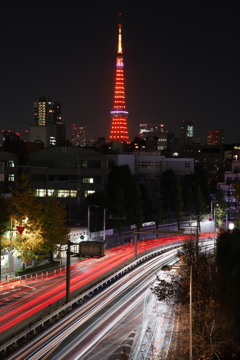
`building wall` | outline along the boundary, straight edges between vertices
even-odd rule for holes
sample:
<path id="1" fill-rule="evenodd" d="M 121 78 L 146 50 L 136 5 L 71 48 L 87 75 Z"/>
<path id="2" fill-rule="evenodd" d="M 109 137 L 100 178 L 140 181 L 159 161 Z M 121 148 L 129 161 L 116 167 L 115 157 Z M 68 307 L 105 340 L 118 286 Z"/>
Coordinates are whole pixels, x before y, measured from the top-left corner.
<path id="1" fill-rule="evenodd" d="M 142 176 L 159 177 L 161 173 L 165 170 L 165 157 L 160 155 L 156 155 L 153 153 L 149 153 L 144 152 L 140 153 L 136 153 L 134 157 L 134 174 L 137 176 Z"/>
<path id="2" fill-rule="evenodd" d="M 223 190 L 225 195 L 225 200 L 227 204 L 227 211 L 229 215 L 230 216 L 235 214 L 239 206 L 238 200 L 237 199 L 235 195 L 234 183 L 236 182 L 240 182 L 240 161 L 236 160 L 232 162 L 232 170 L 230 171 L 226 171 L 224 175 L 224 182 L 220 182 L 217 184 L 217 188 Z"/>
<path id="3" fill-rule="evenodd" d="M 30 126 L 30 142 L 40 142 L 44 143 L 45 148 L 46 147 L 50 146 L 50 127 L 48 126 L 38 126 L 32 125 L 34 126 Z"/>
<path id="4" fill-rule="evenodd" d="M 194 172 L 194 159 L 188 158 L 166 158 L 165 161 L 165 170 L 172 169 L 178 177 L 186 174 L 190 174 Z"/>
<path id="5" fill-rule="evenodd" d="M 16 170 L 18 167 L 18 157 L 16 154 L 4 151 L 0 151 L 0 182 L 4 187 L 13 186 L 13 183 L 16 179 Z"/>

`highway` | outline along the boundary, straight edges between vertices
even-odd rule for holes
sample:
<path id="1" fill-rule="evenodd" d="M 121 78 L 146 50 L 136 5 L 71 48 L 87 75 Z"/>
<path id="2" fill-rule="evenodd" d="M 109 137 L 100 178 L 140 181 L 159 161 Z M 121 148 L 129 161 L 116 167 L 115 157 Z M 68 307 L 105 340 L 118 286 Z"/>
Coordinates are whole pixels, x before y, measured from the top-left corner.
<path id="1" fill-rule="evenodd" d="M 0 314 L 1 322 L 0 326 L 1 340 L 3 340 L 5 334 L 12 336 L 22 327 L 30 322 L 35 320 L 39 315 L 43 315 L 48 311 L 52 310 L 54 307 L 64 303 L 66 292 L 66 275 L 63 271 L 60 275 L 50 277 L 42 279 L 36 279 L 35 281 L 27 280 L 21 283 L 10 284 L 6 286 L 1 287 L 0 300 Z M 132 244 L 122 245 L 107 251 L 104 257 L 97 259 L 87 259 L 80 262 L 71 269 L 71 275 L 70 290 L 71 294 L 81 291 L 92 283 L 98 278 L 106 274 L 133 257 L 134 251 L 134 245 Z M 146 250 L 169 244 L 173 239 L 169 237 L 140 241 L 138 245 L 138 253 L 144 253 Z"/>
<path id="2" fill-rule="evenodd" d="M 29 281 L 19 284 L 9 285 L 1 288 L 0 295 L 0 312 L 1 322 L 0 326 L 1 336 L 1 340 L 4 344 L 4 335 L 13 335 L 24 326 L 29 324 L 34 318 L 40 314 L 46 314 L 46 311 L 51 311 L 57 305 L 64 303 L 66 291 L 65 285 L 66 275 L 63 271 L 60 275 L 53 276 L 46 278 L 33 281 Z M 106 273 L 133 256 L 135 246 L 131 243 L 108 250 L 105 257 L 98 259 L 87 259 L 78 263 L 77 265 L 71 268 L 71 285 L 70 283 L 71 294 L 79 291 L 92 282 L 96 282 L 96 279 L 102 274 Z M 138 305 L 143 303 L 146 289 L 141 291 L 134 297 L 132 290 L 126 294 L 123 303 L 126 308 L 128 319 L 130 313 L 134 312 Z M 163 238 L 142 240 L 138 242 L 138 254 L 144 253 L 146 250 L 169 244 L 176 237 L 165 237 Z M 114 316 L 118 319 L 117 307 L 116 311 L 112 307 L 109 313 L 113 312 Z M 119 343 L 119 327 L 116 332 Z M 131 286 L 135 286 L 137 282 L 136 278 Z M 111 341 L 114 337 L 114 330 L 111 334 Z M 121 290 L 120 295 L 120 299 L 125 291 Z M 87 306 L 92 307 L 91 302 L 87 302 Z M 137 313 L 145 313 L 140 308 Z M 106 319 L 111 319 L 108 311 Z M 133 306 L 133 312 L 127 310 Z M 126 306 L 128 302 L 135 305 Z M 128 335 L 124 332 L 122 339 Z M 145 282 L 149 285 L 149 279 Z M 125 329 L 128 322 L 124 324 Z M 115 329 L 112 324 L 110 328 Z M 137 275 L 139 270 L 135 270 Z M 104 303 L 102 299 L 99 303 Z M 98 334 L 103 334 L 101 330 Z M 80 334 L 84 333 L 81 329 Z M 96 301 L 95 298 L 90 301 Z M 125 313 L 122 310 L 120 314 Z M 61 322 L 58 322 L 57 328 Z M 95 346 L 91 345 L 91 349 Z M 127 318 L 124 315 L 123 319 Z M 133 331 L 129 329 L 129 332 Z M 112 294 L 109 299 L 113 296 Z"/>
<path id="3" fill-rule="evenodd" d="M 12 356 L 8 358 L 13 360 L 22 359 L 26 360 L 31 359 L 39 360 L 44 359 L 86 359 L 90 360 L 109 359 L 111 355 L 115 350 L 132 331 L 136 334 L 134 343 L 140 340 L 145 330 L 145 323 L 143 319 L 147 314 L 148 308 L 147 303 L 150 298 L 150 285 L 156 280 L 156 274 L 165 263 L 172 262 L 176 254 L 176 249 L 150 260 L 124 276 L 65 317 L 50 329 L 46 331 Z M 166 344 L 163 341 L 162 345 L 166 348 Z"/>
<path id="4" fill-rule="evenodd" d="M 151 259 L 120 278 L 70 313 L 50 328 L 23 347 L 13 355 L 6 359 L 11 360 L 44 360 L 76 359 L 87 360 L 113 360 L 116 352 L 124 347 L 127 353 L 132 351 L 131 360 L 151 359 L 168 350 L 174 337 L 174 315 L 169 307 L 165 304 L 156 300 L 155 296 L 151 292 L 150 288 L 156 279 L 156 273 L 161 277 L 167 276 L 165 272 L 159 271 L 164 264 L 174 263 L 177 249 L 175 249 Z M 213 241 L 209 241 L 212 248 Z"/>

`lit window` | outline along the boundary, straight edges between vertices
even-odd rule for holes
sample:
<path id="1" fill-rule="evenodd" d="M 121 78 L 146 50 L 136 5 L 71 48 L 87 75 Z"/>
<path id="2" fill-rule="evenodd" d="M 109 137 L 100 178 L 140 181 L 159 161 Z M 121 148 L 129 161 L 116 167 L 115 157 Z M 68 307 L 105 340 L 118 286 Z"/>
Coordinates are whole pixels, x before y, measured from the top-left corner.
<path id="1" fill-rule="evenodd" d="M 94 183 L 94 179 L 92 178 L 83 178 L 82 182 L 83 180 L 83 183 Z"/>
<path id="2" fill-rule="evenodd" d="M 8 181 L 14 181 L 14 174 L 8 174 Z"/>
<path id="3" fill-rule="evenodd" d="M 71 190 L 70 192 L 70 196 L 73 197 L 77 197 L 77 190 Z"/>
<path id="4" fill-rule="evenodd" d="M 36 189 L 36 196 L 39 197 L 45 197 L 46 195 L 46 189 Z"/>
<path id="5" fill-rule="evenodd" d="M 88 190 L 84 192 L 84 197 L 86 198 L 88 195 L 93 194 L 96 192 L 93 190 Z"/>
<path id="6" fill-rule="evenodd" d="M 61 197 L 69 197 L 69 190 L 58 190 L 58 195 L 56 196 Z"/>
<path id="7" fill-rule="evenodd" d="M 14 161 L 13 160 L 9 160 L 7 163 L 7 166 L 10 167 L 14 167 L 15 165 L 14 166 Z"/>

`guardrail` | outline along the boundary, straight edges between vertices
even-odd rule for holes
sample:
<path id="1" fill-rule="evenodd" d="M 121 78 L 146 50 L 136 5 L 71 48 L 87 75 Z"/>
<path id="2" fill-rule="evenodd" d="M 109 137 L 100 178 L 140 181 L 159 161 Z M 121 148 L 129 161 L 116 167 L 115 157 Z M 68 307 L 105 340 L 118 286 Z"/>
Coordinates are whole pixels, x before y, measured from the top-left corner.
<path id="1" fill-rule="evenodd" d="M 16 282 L 21 282 L 29 280 L 31 281 L 35 279 L 36 280 L 40 279 L 47 278 L 50 276 L 54 276 L 58 275 L 66 269 L 66 268 L 65 264 L 64 266 L 60 266 L 56 268 L 37 271 L 36 270 L 32 273 L 26 274 L 19 276 L 13 276 L 11 277 L 6 275 L 6 278 L 1 280 L 1 285 L 3 285 Z"/>

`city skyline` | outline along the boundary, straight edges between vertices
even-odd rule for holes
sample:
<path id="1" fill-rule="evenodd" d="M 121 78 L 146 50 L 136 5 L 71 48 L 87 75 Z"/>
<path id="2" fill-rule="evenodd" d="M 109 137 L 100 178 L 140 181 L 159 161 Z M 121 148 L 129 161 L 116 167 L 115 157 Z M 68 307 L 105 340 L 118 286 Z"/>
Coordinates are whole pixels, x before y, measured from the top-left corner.
<path id="1" fill-rule="evenodd" d="M 173 132 L 179 137 L 182 120 L 195 121 L 195 136 L 200 138 L 202 143 L 207 142 L 207 130 L 223 129 L 225 136 L 225 142 L 240 142 L 239 115 L 239 30 L 237 9 L 225 7 L 194 6 L 190 7 L 161 5 L 159 10 L 150 4 L 143 8 L 129 5 L 119 7 L 111 5 L 104 9 L 103 5 L 67 5 L 63 6 L 29 5 L 25 3 L 20 5 L 2 5 L 1 20 L 2 48 L 4 49 L 1 59 L 1 104 L 0 109 L 1 129 L 17 131 L 22 134 L 33 125 L 33 103 L 41 96 L 50 97 L 62 104 L 62 120 L 66 125 L 69 139 L 71 125 L 86 126 L 87 138 L 96 138 L 103 135 L 108 140 L 111 124 L 110 111 L 112 107 L 115 76 L 115 63 L 118 21 L 118 13 L 122 11 L 123 35 L 124 39 L 123 46 L 125 69 L 126 105 L 129 112 L 128 120 L 129 136 L 131 141 L 138 133 L 140 124 L 149 123 L 164 124 L 165 130 Z"/>

